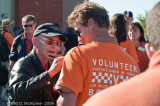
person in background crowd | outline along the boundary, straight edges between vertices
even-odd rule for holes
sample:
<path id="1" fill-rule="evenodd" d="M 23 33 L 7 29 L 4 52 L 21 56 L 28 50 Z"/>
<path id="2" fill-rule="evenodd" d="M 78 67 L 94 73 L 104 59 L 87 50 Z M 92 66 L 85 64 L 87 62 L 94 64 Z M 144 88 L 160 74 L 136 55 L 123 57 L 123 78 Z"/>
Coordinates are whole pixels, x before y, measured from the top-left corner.
<path id="1" fill-rule="evenodd" d="M 145 45 L 146 50 L 149 57 L 150 58 L 149 67 L 146 71 L 135 77 L 129 80 L 117 85 L 104 90 L 90 98 L 83 106 L 160 106 L 160 36 L 159 38 L 160 32 L 160 10 L 160 2 L 158 2 L 150 12 L 147 17 L 146 23 L 148 36 L 148 39 L 150 43 Z"/>
<path id="2" fill-rule="evenodd" d="M 14 36 L 14 38 L 18 36 L 20 34 L 18 34 L 21 29 L 21 28 L 14 26 L 13 30 L 14 34 L 13 38 Z"/>
<path id="3" fill-rule="evenodd" d="M 129 27 L 129 33 L 128 31 L 129 37 L 129 39 L 134 43 L 134 47 L 136 48 L 137 55 L 139 60 L 138 66 L 139 64 L 140 70 L 141 72 L 145 71 L 148 67 L 149 61 L 149 59 L 146 53 L 145 46 L 145 42 L 144 33 L 143 29 L 140 24 L 136 22 L 137 23 L 132 23 Z"/>
<path id="4" fill-rule="evenodd" d="M 3 74 L 5 73 L 1 73 L 5 70 L 6 71 L 8 71 L 6 75 L 2 75 L 3 77 L 1 77 L 1 80 L 2 80 L 4 81 L 5 79 L 3 80 L 4 76 L 8 78 L 7 79 L 9 79 L 9 56 L 12 44 L 14 39 L 11 34 L 10 32 L 12 27 L 12 24 L 15 23 L 10 21 L 12 20 L 8 19 L 4 19 L 3 21 L 2 19 L 2 31 L 0 32 L 1 34 L 0 33 L 1 38 L 3 36 L 6 41 L 6 43 L 4 42 L 0 42 L 4 44 L 0 45 L 2 50 L 0 50 L 1 51 L 0 56 L 1 54 L 0 61 L 0 66 L 1 70 L 0 71 L 3 71 L 0 73 Z M 8 80 L 6 80 L 5 84 L 4 85 L 0 85 L 0 105 L 3 105 L 1 104 L 2 98 L 4 102 L 6 99 L 8 84 Z M 7 57 L 5 58 L 1 59 L 3 58 L 2 57 Z M 1 53 L 3 52 L 4 54 Z M 4 46 L 5 45 L 7 46 Z M 5 56 L 4 55 L 5 53 Z"/>
<path id="5" fill-rule="evenodd" d="M 134 18 L 133 17 L 133 13 L 130 11 L 124 11 L 123 15 L 125 16 L 126 24 L 126 29 L 128 33 L 129 27 L 129 25 L 133 22 Z"/>
<path id="6" fill-rule="evenodd" d="M 5 19 L 3 20 L 2 21 L 2 29 L 1 34 L 4 33 L 4 38 L 6 39 L 9 49 L 10 51 L 11 49 L 11 47 L 14 39 L 11 34 L 10 32 L 12 27 L 12 24 L 15 22 L 11 22 L 10 19 Z"/>
<path id="7" fill-rule="evenodd" d="M 67 39 L 67 42 L 64 44 L 66 49 L 66 53 L 72 48 L 76 46 L 78 46 L 78 37 L 75 32 L 73 28 L 71 27 L 66 27 L 66 33 L 65 31 L 64 35 Z"/>
<path id="8" fill-rule="evenodd" d="M 18 35 L 23 34 L 21 33 L 25 33 L 24 32 L 23 26 L 22 29 L 21 27 L 18 33 Z"/>
<path id="9" fill-rule="evenodd" d="M 25 57 L 28 53 L 29 54 L 32 49 L 32 40 L 33 34 L 35 30 L 36 26 L 36 20 L 34 15 L 25 15 L 22 19 L 22 26 L 24 30 L 24 33 L 22 33 L 16 37 L 13 43 L 11 53 L 9 57 L 10 61 L 10 68 L 11 70 L 17 60 L 21 58 L 21 57 Z"/>
<path id="10" fill-rule="evenodd" d="M 60 27 L 58 23 L 54 23 L 55 29 L 55 30 L 59 30 L 59 26 Z"/>
<path id="11" fill-rule="evenodd" d="M 126 22 L 124 18 L 124 15 L 119 13 L 116 14 L 111 18 L 110 23 L 109 32 L 112 37 L 116 37 L 117 39 L 117 41 L 120 47 L 131 56 L 132 56 L 137 63 L 139 63 L 139 62 L 136 51 L 134 47 L 134 45 L 132 41 L 127 38 L 126 26 Z"/>
<path id="12" fill-rule="evenodd" d="M 54 23 L 54 26 L 55 30 L 59 31 L 59 33 L 64 34 L 59 30 L 60 26 L 58 23 Z"/>
<path id="13" fill-rule="evenodd" d="M 61 94 L 57 101 L 57 106 L 81 106 L 86 100 L 97 92 L 121 82 L 122 82 L 140 73 L 138 65 L 133 59 L 132 57 L 127 54 L 117 45 L 117 41 L 112 37 L 109 36 L 107 29 L 109 25 L 109 18 L 107 10 L 103 7 L 96 3 L 92 2 L 84 2 L 84 3 L 77 5 L 73 12 L 69 15 L 68 20 L 69 25 L 75 29 L 79 34 L 80 37 L 85 40 L 86 44 L 85 45 L 77 46 L 73 48 L 66 54 L 63 62 L 63 66 L 61 71 L 60 76 L 54 88 L 57 92 L 61 93 Z"/>
<path id="14" fill-rule="evenodd" d="M 58 97 L 58 94 L 51 89 L 57 81 L 58 77 L 57 73 L 61 70 L 63 60 L 63 56 L 59 57 L 57 57 L 57 55 L 58 49 L 61 44 L 66 41 L 66 38 L 57 31 L 54 30 L 52 26 L 55 26 L 51 23 L 44 23 L 46 24 L 39 25 L 36 29 L 33 35 L 32 41 L 33 45 L 33 49 L 32 50 L 27 56 L 23 57 L 16 62 L 12 70 L 11 71 L 11 75 L 9 83 L 9 90 L 11 102 L 13 101 L 16 102 L 21 102 L 24 104 L 25 102 L 32 103 L 40 103 L 36 105 L 55 105 L 55 102 Z"/>

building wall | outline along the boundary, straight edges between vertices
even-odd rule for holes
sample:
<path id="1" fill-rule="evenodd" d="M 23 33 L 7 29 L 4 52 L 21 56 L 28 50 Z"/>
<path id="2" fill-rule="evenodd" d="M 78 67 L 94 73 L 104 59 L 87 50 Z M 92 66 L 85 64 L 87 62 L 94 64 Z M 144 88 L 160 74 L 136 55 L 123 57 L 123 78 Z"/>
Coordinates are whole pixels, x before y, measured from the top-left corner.
<path id="1" fill-rule="evenodd" d="M 4 19 L 8 18 L 12 20 L 13 22 L 14 18 L 14 0 L 0 0 L 0 23 L 1 25 L 1 21 Z M 3 16 L 3 14 L 4 14 L 4 15 Z M 6 16 L 8 17 L 5 17 Z"/>
<path id="2" fill-rule="evenodd" d="M 68 27 L 67 19 L 70 14 L 74 9 L 74 8 L 77 4 L 82 3 L 85 1 L 89 1 L 87 0 L 63 0 L 63 30 L 67 29 L 66 28 L 67 25 Z"/>
<path id="3" fill-rule="evenodd" d="M 11 19 L 11 20 L 15 21 L 15 26 L 20 27 L 21 27 L 21 23 L 22 17 L 28 14 L 32 14 L 35 15 L 37 23 L 37 25 L 48 22 L 55 23 L 55 22 L 59 23 L 60 27 L 60 30 L 65 31 L 66 26 L 68 26 L 67 19 L 70 14 L 73 10 L 75 6 L 76 5 L 85 1 L 89 1 L 87 0 L 0 0 L 0 21 L 5 18 L 2 18 L 1 16 L 4 12 L 5 13 L 9 16 L 7 18 Z"/>
<path id="4" fill-rule="evenodd" d="M 37 25 L 39 25 L 43 23 L 50 22 L 48 23 L 53 23 L 57 22 L 61 27 L 63 24 L 63 19 L 62 4 L 62 0 L 15 0 L 15 17 L 16 25 L 20 27 L 21 25 L 21 23 L 22 17 L 28 14 L 31 14 L 35 16 L 36 17 Z M 63 29 L 61 28 L 60 28 L 61 30 Z"/>

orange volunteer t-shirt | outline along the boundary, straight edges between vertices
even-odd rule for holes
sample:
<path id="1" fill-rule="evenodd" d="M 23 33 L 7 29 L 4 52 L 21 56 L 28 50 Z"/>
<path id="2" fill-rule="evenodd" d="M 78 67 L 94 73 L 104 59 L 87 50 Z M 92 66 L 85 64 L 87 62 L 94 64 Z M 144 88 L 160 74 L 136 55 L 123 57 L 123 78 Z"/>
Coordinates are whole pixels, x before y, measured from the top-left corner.
<path id="1" fill-rule="evenodd" d="M 104 90 L 90 98 L 83 106 L 160 106 L 160 92 L 160 77 L 159 79 L 160 71 L 160 50 L 159 50 L 152 56 L 149 63 L 149 67 L 146 71 L 135 77 L 127 81 L 117 85 Z"/>
<path id="2" fill-rule="evenodd" d="M 64 59 L 64 61 L 61 73 L 56 85 L 60 85 L 64 87 L 68 88 L 74 92 L 77 96 L 76 106 L 80 106 L 90 97 L 96 93 L 102 90 L 111 86 L 119 83 L 131 78 L 140 73 L 139 67 L 138 66 L 131 56 L 130 56 L 125 52 L 117 45 L 110 43 L 99 43 L 95 42 L 97 43 L 92 43 L 84 45 L 79 46 L 72 49 L 67 53 Z"/>
<path id="3" fill-rule="evenodd" d="M 136 51 L 136 50 L 132 41 L 128 39 L 124 42 L 121 42 L 120 45 L 121 48 L 134 58 L 134 59 L 138 64 L 139 62 L 138 57 Z"/>

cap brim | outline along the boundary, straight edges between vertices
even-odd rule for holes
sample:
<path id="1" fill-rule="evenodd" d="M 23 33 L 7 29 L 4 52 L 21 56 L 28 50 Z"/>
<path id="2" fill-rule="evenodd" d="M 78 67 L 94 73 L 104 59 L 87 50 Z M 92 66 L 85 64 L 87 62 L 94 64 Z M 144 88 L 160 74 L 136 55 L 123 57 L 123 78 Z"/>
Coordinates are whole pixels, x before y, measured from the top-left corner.
<path id="1" fill-rule="evenodd" d="M 68 41 L 67 40 L 65 36 L 59 33 L 46 33 L 48 34 L 44 33 L 40 33 L 47 37 L 49 37 L 60 36 L 60 40 L 64 42 Z"/>

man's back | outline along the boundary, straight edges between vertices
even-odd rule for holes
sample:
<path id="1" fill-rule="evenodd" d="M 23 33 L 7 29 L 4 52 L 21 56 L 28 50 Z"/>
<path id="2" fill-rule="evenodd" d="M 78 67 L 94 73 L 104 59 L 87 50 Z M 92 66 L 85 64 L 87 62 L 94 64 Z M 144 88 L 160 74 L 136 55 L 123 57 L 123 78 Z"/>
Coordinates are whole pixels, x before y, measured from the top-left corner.
<path id="1" fill-rule="evenodd" d="M 160 71 L 160 36 L 159 38 L 160 30 L 160 10 L 160 2 L 158 2 L 153 8 L 148 15 L 146 21 L 146 25 L 148 36 L 149 43 L 145 44 L 146 53 L 150 59 L 149 66 L 147 70 L 139 75 L 129 80 L 117 85 L 104 90 L 101 92 L 97 94 L 92 97 L 86 102 L 84 106 L 160 106 L 160 77 L 159 79 Z"/>
<path id="2" fill-rule="evenodd" d="M 6 40 L 7 36 L 6 35 L 10 33 L 4 31 L 3 29 L 1 32 L 0 30 L 0 61 L 5 62 L 7 62 L 9 59 L 10 50 L 9 47 L 7 39 Z"/>
<path id="3" fill-rule="evenodd" d="M 125 106 L 158 106 L 160 105 L 159 100 L 160 102 L 160 88 L 160 81 L 159 77 L 160 73 L 160 68 L 158 67 L 160 58 L 160 51 L 156 53 L 150 61 L 150 65 L 148 70 L 147 70 L 143 73 L 137 76 L 132 79 L 120 84 L 116 86 L 114 86 L 108 89 L 106 89 L 96 95 L 95 95 L 84 105 L 87 106 Z"/>
<path id="4" fill-rule="evenodd" d="M 4 33 L 4 37 L 6 40 L 9 48 L 10 50 L 14 39 L 10 33 L 4 30 L 2 30 L 1 34 Z"/>
<path id="5" fill-rule="evenodd" d="M 68 88 L 74 92 L 77 96 L 77 104 L 75 105 L 82 105 L 89 97 L 105 88 L 109 87 L 116 84 L 124 81 L 138 74 L 139 74 L 139 68 L 135 61 L 117 45 L 111 43 L 107 43 L 103 42 L 105 43 L 92 43 L 85 45 L 80 46 L 73 49 L 65 56 L 62 74 L 61 75 L 60 77 L 64 77 L 63 78 L 59 80 L 57 84 Z"/>

